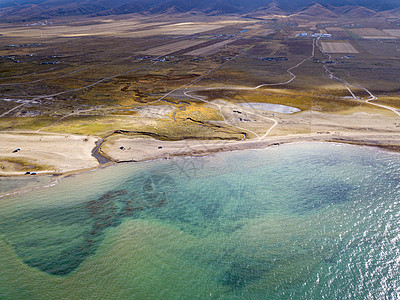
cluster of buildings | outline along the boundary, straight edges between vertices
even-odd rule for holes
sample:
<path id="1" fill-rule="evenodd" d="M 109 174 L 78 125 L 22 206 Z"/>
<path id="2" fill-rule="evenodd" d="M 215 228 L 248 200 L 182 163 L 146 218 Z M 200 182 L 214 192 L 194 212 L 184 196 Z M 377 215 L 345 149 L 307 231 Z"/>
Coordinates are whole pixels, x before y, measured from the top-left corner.
<path id="1" fill-rule="evenodd" d="M 5 46 L 9 48 L 14 48 L 29 47 L 38 47 L 42 44 L 36 43 L 32 43 L 34 44 L 12 44 Z"/>
<path id="2" fill-rule="evenodd" d="M 285 57 L 260 57 L 259 60 L 262 61 L 286 61 L 289 59 Z"/>
<path id="3" fill-rule="evenodd" d="M 53 25 L 53 22 L 46 20 L 44 21 L 39 21 L 35 23 L 27 24 L 24 26 L 44 26 Z"/>
<path id="4" fill-rule="evenodd" d="M 321 38 L 328 38 L 332 37 L 332 34 L 324 33 L 314 33 L 310 35 L 306 32 L 305 32 L 298 34 L 294 37 L 304 37 Z"/>
<path id="5" fill-rule="evenodd" d="M 41 65 L 52 65 L 62 63 L 60 61 L 50 62 L 52 61 L 48 61 L 44 62 L 40 62 Z"/>

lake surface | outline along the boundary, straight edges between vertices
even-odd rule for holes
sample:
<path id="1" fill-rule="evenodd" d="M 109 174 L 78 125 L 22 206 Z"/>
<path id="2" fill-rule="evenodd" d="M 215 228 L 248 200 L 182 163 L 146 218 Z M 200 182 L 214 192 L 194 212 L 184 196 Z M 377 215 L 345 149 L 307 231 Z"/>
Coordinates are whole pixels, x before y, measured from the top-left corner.
<path id="1" fill-rule="evenodd" d="M 400 296 L 400 155 L 369 148 L 336 144 L 311 143 L 280 146 L 268 149 L 223 153 L 201 158 L 182 158 L 141 163 L 121 164 L 63 179 L 57 185 L 10 197 L 0 199 L 0 299 L 308 299 L 393 299 Z"/>
<path id="2" fill-rule="evenodd" d="M 30 176 L 26 176 L 17 178 L 13 177 L 4 177 L 0 178 L 0 198 L 1 200 L 1 195 L 6 194 L 14 190 L 31 189 L 40 186 L 44 185 L 49 184 L 52 182 L 52 176 L 36 176 L 32 175 Z"/>
<path id="3" fill-rule="evenodd" d="M 267 103 L 248 102 L 246 103 L 237 103 L 238 105 L 258 110 L 268 111 L 286 114 L 291 114 L 296 112 L 300 112 L 301 110 L 295 107 L 292 107 L 284 105 L 275 104 Z"/>

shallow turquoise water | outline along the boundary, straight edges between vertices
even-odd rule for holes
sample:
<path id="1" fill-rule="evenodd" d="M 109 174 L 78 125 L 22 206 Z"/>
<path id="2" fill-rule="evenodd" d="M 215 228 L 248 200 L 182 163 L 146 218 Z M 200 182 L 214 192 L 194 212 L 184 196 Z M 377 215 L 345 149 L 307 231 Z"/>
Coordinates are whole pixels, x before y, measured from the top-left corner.
<path id="1" fill-rule="evenodd" d="M 0 200 L 0 299 L 104 298 L 109 299 L 191 299 L 195 298 L 228 299 L 332 299 L 395 298 L 400 296 L 400 155 L 379 150 L 345 145 L 314 143 L 279 146 L 271 149 L 223 153 L 201 158 L 184 158 L 132 164 L 123 164 L 63 179 L 57 185 Z"/>

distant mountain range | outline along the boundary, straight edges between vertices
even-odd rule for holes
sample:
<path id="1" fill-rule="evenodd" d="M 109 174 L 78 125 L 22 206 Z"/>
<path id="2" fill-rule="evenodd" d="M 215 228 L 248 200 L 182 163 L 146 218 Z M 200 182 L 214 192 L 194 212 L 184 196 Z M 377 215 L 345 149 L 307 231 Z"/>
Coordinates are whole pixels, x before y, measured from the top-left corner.
<path id="1" fill-rule="evenodd" d="M 0 20 L 33 20 L 46 19 L 64 16 L 78 16 L 82 15 L 95 16 L 118 15 L 135 13 L 142 14 L 183 13 L 216 15 L 233 14 L 246 14 L 252 17 L 264 15 L 293 15 L 307 17 L 317 16 L 331 18 L 343 15 L 358 18 L 376 16 L 377 12 L 399 9 L 400 5 L 400 0 L 317 0 L 263 0 L 148 0 L 44 0 L 0 0 Z"/>
<path id="2" fill-rule="evenodd" d="M 256 18 L 259 17 L 274 15 L 276 16 L 285 15 L 289 15 L 293 17 L 310 19 L 313 18 L 325 18 L 325 19 L 342 17 L 353 18 L 357 19 L 364 18 L 379 17 L 377 16 L 385 15 L 400 16 L 398 9 L 394 9 L 385 11 L 377 10 L 373 10 L 363 6 L 356 6 L 352 5 L 340 6 L 323 5 L 318 3 L 305 6 L 293 12 L 289 12 L 285 10 L 279 5 L 275 2 L 273 2 L 264 7 L 257 9 L 252 12 L 248 13 L 247 16 Z"/>

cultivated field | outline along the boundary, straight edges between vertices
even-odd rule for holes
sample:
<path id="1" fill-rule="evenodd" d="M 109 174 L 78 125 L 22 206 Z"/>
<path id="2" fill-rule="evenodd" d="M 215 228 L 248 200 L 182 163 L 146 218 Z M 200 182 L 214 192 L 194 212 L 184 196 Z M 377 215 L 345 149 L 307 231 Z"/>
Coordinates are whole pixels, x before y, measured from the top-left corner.
<path id="1" fill-rule="evenodd" d="M 326 27 L 326 29 L 328 32 L 329 33 L 333 31 L 345 31 L 343 28 L 339 27 Z"/>
<path id="2" fill-rule="evenodd" d="M 57 37 L 73 37 L 96 36 L 115 36 L 136 38 L 152 36 L 169 35 L 190 35 L 220 29 L 228 25 L 236 24 L 236 22 L 229 23 L 223 22 L 214 22 L 210 23 L 196 22 L 179 23 L 163 22 L 141 22 L 137 20 L 103 20 L 90 24 L 83 24 L 78 26 L 73 23 L 61 24 L 57 24 L 46 26 L 38 26 L 32 27 L 20 26 L 14 27 L 0 26 L 0 33 L 5 37 L 17 37 L 21 38 L 26 37 L 30 38 Z"/>
<path id="3" fill-rule="evenodd" d="M 388 34 L 394 37 L 399 38 L 400 38 L 400 29 L 384 29 L 383 31 Z"/>
<path id="4" fill-rule="evenodd" d="M 348 33 L 343 28 L 339 27 L 327 27 L 326 30 L 329 34 L 332 34 L 335 39 L 346 39 L 350 37 Z"/>
<path id="5" fill-rule="evenodd" d="M 207 24 L 187 22 L 188 23 L 182 23 L 172 24 L 160 26 L 159 31 L 164 34 L 169 35 L 187 35 L 209 31 L 217 29 L 224 27 L 224 25 L 214 24 Z"/>
<path id="6" fill-rule="evenodd" d="M 388 39 L 392 38 L 389 34 L 381 30 L 374 28 L 353 28 L 355 29 L 350 29 L 351 32 L 363 38 L 370 39 Z"/>
<path id="7" fill-rule="evenodd" d="M 326 53 L 347 53 L 354 54 L 359 52 L 348 42 L 321 42 L 323 50 Z"/>
<path id="8" fill-rule="evenodd" d="M 233 42 L 233 40 L 226 40 L 221 42 L 208 46 L 198 49 L 191 51 L 185 54 L 185 55 L 200 56 L 212 55 L 218 52 L 220 48 L 221 48 Z"/>
<path id="9" fill-rule="evenodd" d="M 201 44 L 206 42 L 203 40 L 185 40 L 181 41 L 165 45 L 153 48 L 143 51 L 142 52 L 143 54 L 156 56 L 167 55 L 174 52 L 194 46 Z"/>
<path id="10" fill-rule="evenodd" d="M 246 28 L 248 31 L 240 33 L 239 36 L 242 38 L 262 37 L 266 37 L 267 36 L 275 33 L 277 31 L 273 29 L 259 28 L 249 28 L 251 29 Z"/>
<path id="11" fill-rule="evenodd" d="M 78 26 L 72 25 L 58 25 L 34 27 L 27 27 L 25 26 L 9 28 L 2 26 L 0 30 L 4 37 L 28 37 L 32 38 L 37 37 L 45 38 L 52 37 L 72 37 L 95 36 L 127 35 L 132 34 L 135 32 L 140 32 L 147 28 L 158 27 L 158 26 L 168 24 L 167 22 L 162 22 L 144 23 L 133 20 L 120 20 L 116 21 L 110 20 L 103 20 L 93 24 L 85 24 Z M 145 30 L 146 32 L 150 30 Z"/>

